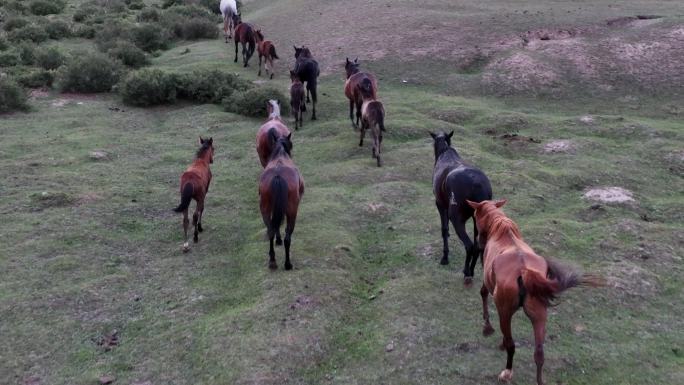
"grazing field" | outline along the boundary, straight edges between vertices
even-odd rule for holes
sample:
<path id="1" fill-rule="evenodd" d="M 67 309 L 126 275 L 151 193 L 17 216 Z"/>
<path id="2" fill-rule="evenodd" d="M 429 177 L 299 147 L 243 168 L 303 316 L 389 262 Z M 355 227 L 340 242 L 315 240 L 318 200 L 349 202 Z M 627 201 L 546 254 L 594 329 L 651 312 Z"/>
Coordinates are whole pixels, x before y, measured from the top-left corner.
<path id="1" fill-rule="evenodd" d="M 257 182 L 261 169 L 253 141 L 262 120 L 226 112 L 220 105 L 185 102 L 146 108 L 124 105 L 117 93 L 87 94 L 32 90 L 29 111 L 0 114 L 0 384 L 97 384 L 111 378 L 117 384 L 494 384 L 505 362 L 495 310 L 490 310 L 497 334 L 481 336 L 481 266 L 476 267 L 474 288 L 462 287 L 463 248 L 451 229 L 451 265 L 441 267 L 441 230 L 430 183 L 434 158 L 429 131 L 454 131 L 454 145 L 461 155 L 488 174 L 496 198 L 509 199 L 504 211 L 520 225 L 524 238 L 539 254 L 555 257 L 607 277 L 607 288 L 570 290 L 550 312 L 547 333 L 545 375 L 548 384 L 684 384 L 684 140 L 684 6 L 680 1 L 479 1 L 244 0 L 241 17 L 260 26 L 278 49 L 275 80 L 258 79 L 287 92 L 294 45 L 307 44 L 322 66 L 316 122 L 306 112 L 303 128 L 293 133 L 293 157 L 307 183 L 291 245 L 294 271 L 283 271 L 283 247 L 276 248 L 279 271 L 267 270 L 268 244 L 258 207 Z M 342 92 L 345 56 L 358 57 L 363 67 L 379 76 L 379 94 L 387 113 L 383 168 L 376 168 L 368 142 L 362 149 L 348 118 L 348 104 Z M 199 243 L 183 254 L 181 216 L 171 211 L 179 202 L 178 179 L 198 148 L 198 135 L 213 137 L 216 150 Z M 150 56 L 149 67 L 184 72 L 200 69 L 223 69 L 255 82 L 257 57 L 245 68 L 233 62 L 233 44 L 224 44 L 222 34 L 213 39 L 180 40 Z M 534 383 L 533 338 L 529 320 L 519 311 L 512 322 L 517 348 L 513 384 Z M 73 37 L 41 43 L 71 54 L 96 49 L 92 39 Z M 608 203 L 589 198 L 612 186 L 624 189 L 625 201 Z M 69 1 L 60 17 L 70 20 L 81 1 Z M 148 9 L 162 2 L 144 1 Z"/>

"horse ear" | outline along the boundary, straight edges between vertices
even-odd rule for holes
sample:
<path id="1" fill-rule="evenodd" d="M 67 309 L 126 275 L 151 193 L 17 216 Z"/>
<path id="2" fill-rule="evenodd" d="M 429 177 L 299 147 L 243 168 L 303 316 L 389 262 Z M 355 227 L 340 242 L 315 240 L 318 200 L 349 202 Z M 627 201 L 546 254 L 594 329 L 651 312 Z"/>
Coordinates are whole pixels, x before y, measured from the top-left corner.
<path id="1" fill-rule="evenodd" d="M 494 204 L 497 208 L 501 208 L 503 206 L 507 203 L 507 200 L 503 199 L 501 200 L 495 201 Z"/>
<path id="2" fill-rule="evenodd" d="M 434 139 L 432 140 L 436 139 L 437 135 L 435 133 L 431 132 L 429 132 L 430 136 Z"/>
<path id="3" fill-rule="evenodd" d="M 213 145 L 213 137 L 211 137 L 206 141 L 208 142 L 210 146 Z"/>
<path id="4" fill-rule="evenodd" d="M 204 140 L 201 136 L 200 134 L 199 139 L 199 144 L 202 145 L 203 145 L 204 141 Z"/>
<path id="5" fill-rule="evenodd" d="M 356 57 L 354 61 L 354 63 L 358 63 L 358 57 Z"/>
<path id="6" fill-rule="evenodd" d="M 454 133 L 453 129 L 447 136 L 449 140 L 450 139 L 451 139 Z"/>
<path id="7" fill-rule="evenodd" d="M 291 137 L 292 133 L 290 132 L 287 137 L 288 141 L 292 140 L 291 139 Z"/>
<path id="8" fill-rule="evenodd" d="M 466 200 L 466 202 L 469 206 L 475 210 L 479 209 L 481 207 L 482 203 L 475 202 L 468 200 Z"/>

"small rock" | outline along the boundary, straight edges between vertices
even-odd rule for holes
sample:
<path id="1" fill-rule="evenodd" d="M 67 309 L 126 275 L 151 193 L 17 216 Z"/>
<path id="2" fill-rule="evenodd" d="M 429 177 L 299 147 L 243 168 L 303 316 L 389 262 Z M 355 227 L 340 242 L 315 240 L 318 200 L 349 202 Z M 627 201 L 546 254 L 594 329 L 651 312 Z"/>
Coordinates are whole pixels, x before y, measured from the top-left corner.
<path id="1" fill-rule="evenodd" d="M 392 352 L 395 348 L 395 346 L 393 342 L 391 342 L 386 345 L 385 350 L 387 352 Z"/>
<path id="2" fill-rule="evenodd" d="M 89 153 L 89 157 L 94 160 L 103 160 L 108 158 L 109 156 L 109 154 L 103 151 L 92 151 Z"/>
<path id="3" fill-rule="evenodd" d="M 623 203 L 634 202 L 631 191 L 625 189 L 620 187 L 607 187 L 603 188 L 594 188 L 587 191 L 583 196 L 587 199 L 598 201 L 606 203 Z"/>
<path id="4" fill-rule="evenodd" d="M 584 116 L 583 116 L 579 119 L 581 123 L 590 124 L 594 122 L 594 118 L 592 116 L 586 115 Z"/>
<path id="5" fill-rule="evenodd" d="M 99 383 L 102 385 L 107 385 L 112 383 L 115 381 L 115 377 L 113 376 L 102 376 L 100 377 L 99 378 Z"/>

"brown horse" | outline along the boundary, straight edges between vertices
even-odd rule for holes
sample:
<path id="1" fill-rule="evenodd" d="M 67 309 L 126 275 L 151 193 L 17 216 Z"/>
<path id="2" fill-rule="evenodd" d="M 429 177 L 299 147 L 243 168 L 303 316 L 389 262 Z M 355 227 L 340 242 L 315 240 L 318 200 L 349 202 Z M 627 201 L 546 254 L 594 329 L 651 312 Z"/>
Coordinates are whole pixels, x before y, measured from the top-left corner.
<path id="1" fill-rule="evenodd" d="M 275 235 L 279 234 L 283 219 L 287 219 L 284 241 L 285 253 L 285 270 L 291 270 L 290 253 L 291 236 L 295 227 L 299 203 L 304 193 L 304 182 L 299 171 L 291 159 L 292 144 L 290 140 L 291 134 L 286 136 L 278 136 L 273 127 L 269 132 L 269 136 L 274 145 L 269 161 L 260 178 L 259 186 L 260 202 L 260 209 L 263 221 L 266 226 L 270 244 L 269 255 L 269 269 L 277 269 L 277 264 L 275 259 L 274 242 Z"/>
<path id="2" fill-rule="evenodd" d="M 378 167 L 382 166 L 381 153 L 381 146 L 383 138 L 382 132 L 385 131 L 384 124 L 385 111 L 382 102 L 370 98 L 370 94 L 364 94 L 364 100 L 362 106 L 362 114 L 359 146 L 363 146 L 363 141 L 366 129 L 370 129 L 373 140 L 372 154 L 374 158 L 376 158 Z"/>
<path id="3" fill-rule="evenodd" d="M 254 26 L 252 24 L 239 21 L 234 31 L 235 39 L 235 57 L 234 62 L 238 62 L 238 44 L 242 44 L 242 54 L 244 67 L 248 67 L 248 62 L 255 50 L 256 40 L 256 35 Z"/>
<path id="4" fill-rule="evenodd" d="M 366 90 L 369 98 L 373 99 L 377 99 L 377 80 L 373 74 L 365 72 L 360 72 L 358 58 L 352 62 L 347 57 L 345 65 L 346 75 L 347 79 L 345 83 L 344 90 L 346 96 L 349 100 L 350 118 L 354 127 L 357 128 L 361 117 L 361 109 L 363 102 L 363 97 L 362 90 Z M 356 106 L 356 122 L 354 122 L 354 106 Z"/>
<path id="5" fill-rule="evenodd" d="M 258 130 L 256 138 L 256 148 L 262 167 L 266 167 L 272 151 L 275 142 L 272 142 L 268 132 L 273 128 L 278 137 L 283 136 L 287 136 L 291 134 L 290 130 L 283 122 L 280 115 L 280 106 L 276 100 L 269 100 L 267 105 L 268 119 Z"/>
<path id="6" fill-rule="evenodd" d="M 484 278 L 481 290 L 484 323 L 483 333 L 486 337 L 494 332 L 489 320 L 487 300 L 489 293 L 493 294 L 503 336 L 501 348 L 507 350 L 507 360 L 506 367 L 499 375 L 499 381 L 508 382 L 512 379 L 512 365 L 515 347 L 511 332 L 511 318 L 521 306 L 532 323 L 535 340 L 535 348 L 534 357 L 537 369 L 537 384 L 542 385 L 542 367 L 544 363 L 544 351 L 545 327 L 547 319 L 547 309 L 558 294 L 569 288 L 577 286 L 603 286 L 602 278 L 595 275 L 584 275 L 558 262 L 539 256 L 524 241 L 517 225 L 500 210 L 506 200 L 496 201 L 486 200 L 478 203 L 467 200 L 467 204 L 475 210 L 475 216 L 480 235 L 486 242 L 483 259 L 484 267 Z"/>
<path id="7" fill-rule="evenodd" d="M 291 101 L 290 99 L 291 110 L 293 115 L 295 119 L 295 130 L 297 130 L 299 126 L 303 126 L 303 112 L 306 111 L 305 96 L 305 92 L 303 84 L 295 72 L 291 70 L 290 73 L 291 82 L 290 91 Z"/>
<path id="8" fill-rule="evenodd" d="M 181 201 L 178 207 L 173 210 L 176 212 L 183 212 L 183 223 L 185 239 L 183 246 L 183 251 L 189 251 L 188 234 L 188 228 L 189 224 L 188 213 L 188 209 L 192 199 L 197 202 L 195 211 L 193 215 L 193 226 L 195 227 L 193 241 L 198 243 L 198 233 L 203 231 L 201 223 L 204 207 L 204 203 L 205 197 L 208 191 L 212 176 L 209 165 L 213 162 L 214 149 L 213 144 L 213 138 L 203 139 L 200 135 L 199 140 L 200 148 L 197 152 L 196 159 L 186 170 L 182 175 L 180 181 Z"/>
<path id="9" fill-rule="evenodd" d="M 255 31 L 256 36 L 257 50 L 259 57 L 259 67 L 258 76 L 261 76 L 262 57 L 264 60 L 264 66 L 268 75 L 270 71 L 270 79 L 273 79 L 274 73 L 274 60 L 279 59 L 279 57 L 277 56 L 275 47 L 272 41 L 268 40 L 264 40 L 264 36 L 261 30 L 259 29 Z"/>

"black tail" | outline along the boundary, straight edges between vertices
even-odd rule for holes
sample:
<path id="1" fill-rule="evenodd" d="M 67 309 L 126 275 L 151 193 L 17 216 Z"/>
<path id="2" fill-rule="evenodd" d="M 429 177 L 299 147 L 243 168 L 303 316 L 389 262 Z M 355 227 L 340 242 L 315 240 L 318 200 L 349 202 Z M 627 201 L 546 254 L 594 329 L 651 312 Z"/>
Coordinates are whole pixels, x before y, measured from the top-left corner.
<path id="1" fill-rule="evenodd" d="M 272 179 L 270 188 L 271 196 L 271 205 L 272 209 L 270 229 L 272 231 L 277 231 L 280 227 L 284 219 L 288 198 L 288 187 L 286 181 L 281 176 L 277 175 Z"/>
<path id="2" fill-rule="evenodd" d="M 360 85 L 363 96 L 368 97 L 372 96 L 372 88 L 373 86 L 371 81 L 369 78 L 365 78 L 361 81 Z"/>
<path id="3" fill-rule="evenodd" d="M 186 210 L 189 206 L 191 202 L 193 194 L 194 189 L 192 183 L 189 182 L 184 185 L 181 196 L 181 201 L 178 207 L 173 210 L 176 212 L 182 212 Z"/>
<path id="4" fill-rule="evenodd" d="M 271 56 L 275 59 L 279 59 L 279 57 L 277 56 L 275 47 L 272 45 L 271 44 L 269 52 Z"/>
<path id="5" fill-rule="evenodd" d="M 378 125 L 381 132 L 385 132 L 386 131 L 384 125 L 384 114 L 383 114 L 379 112 L 376 114 L 378 115 L 376 119 Z"/>
<path id="6" fill-rule="evenodd" d="M 308 80 L 306 88 L 310 91 L 311 95 L 311 99 L 313 100 L 313 104 L 317 102 L 317 80 L 318 79 L 315 78 Z"/>

